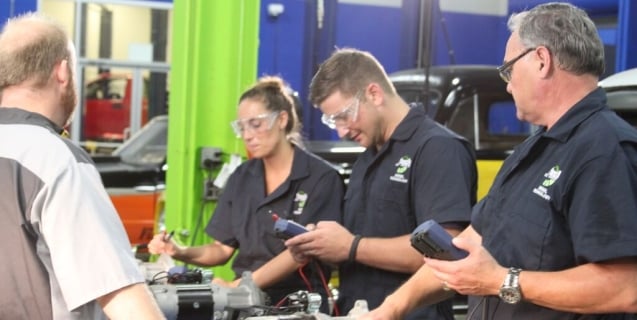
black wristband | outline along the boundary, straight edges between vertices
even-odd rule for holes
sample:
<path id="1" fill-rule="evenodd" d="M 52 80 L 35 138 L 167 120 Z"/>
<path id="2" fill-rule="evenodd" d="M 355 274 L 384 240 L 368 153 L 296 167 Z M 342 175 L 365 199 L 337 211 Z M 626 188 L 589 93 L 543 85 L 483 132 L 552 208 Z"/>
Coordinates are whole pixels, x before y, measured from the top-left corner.
<path id="1" fill-rule="evenodd" d="M 361 235 L 355 235 L 350 248 L 348 260 L 350 262 L 355 262 L 356 260 L 356 255 L 358 246 L 360 241 L 362 237 Z"/>

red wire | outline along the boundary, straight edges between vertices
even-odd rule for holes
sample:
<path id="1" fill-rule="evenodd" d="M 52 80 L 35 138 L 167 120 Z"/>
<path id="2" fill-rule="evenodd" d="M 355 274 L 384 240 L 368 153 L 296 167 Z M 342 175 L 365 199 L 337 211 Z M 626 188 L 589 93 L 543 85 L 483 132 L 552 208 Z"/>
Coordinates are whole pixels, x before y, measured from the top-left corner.
<path id="1" fill-rule="evenodd" d="M 319 264 L 317 260 L 313 260 L 318 273 L 321 279 L 321 282 L 325 290 L 328 297 L 333 299 L 333 296 L 326 279 L 322 269 Z M 305 274 L 303 269 L 307 264 L 298 268 L 299 274 L 305 283 L 309 291 L 310 292 L 314 292 L 311 283 Z M 335 316 L 339 316 L 340 312 L 337 306 L 336 301 L 333 301 L 334 313 Z M 286 299 L 284 299 L 276 305 L 279 306 Z"/>
<path id="2" fill-rule="evenodd" d="M 304 266 L 300 266 L 298 269 L 299 274 L 305 283 L 307 287 L 309 292 L 313 292 L 313 290 L 311 284 L 309 280 L 305 274 L 303 270 L 303 268 L 307 265 L 302 265 Z M 276 307 L 280 307 L 288 298 L 288 296 L 287 296 L 282 299 L 276 304 Z M 324 277 L 322 274 L 322 272 L 319 272 L 322 278 L 324 279 Z"/>
<path id="3" fill-rule="evenodd" d="M 298 268 L 298 271 L 301 277 L 305 283 L 307 287 L 309 292 L 313 292 L 314 291 L 311 284 L 309 280 L 305 274 L 303 270 L 303 268 L 307 265 L 303 265 Z"/>
<path id="4" fill-rule="evenodd" d="M 331 291 L 328 285 L 324 274 L 322 269 L 316 260 L 314 260 L 315 265 L 318 271 L 322 283 L 328 297 L 333 299 L 333 296 Z M 340 311 L 338 309 L 336 301 L 333 301 L 334 313 L 335 317 L 340 315 Z"/>
<path id="5" fill-rule="evenodd" d="M 283 298 L 274 306 L 279 307 L 288 299 L 288 296 L 287 296 Z"/>

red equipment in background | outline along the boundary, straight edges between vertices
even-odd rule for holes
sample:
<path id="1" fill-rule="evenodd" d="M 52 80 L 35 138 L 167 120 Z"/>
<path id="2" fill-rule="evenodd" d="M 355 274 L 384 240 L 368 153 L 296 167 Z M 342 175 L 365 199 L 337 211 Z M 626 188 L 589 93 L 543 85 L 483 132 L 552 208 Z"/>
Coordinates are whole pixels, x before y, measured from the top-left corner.
<path id="1" fill-rule="evenodd" d="M 116 142 L 123 141 L 127 136 L 130 127 L 131 95 L 132 82 L 131 78 L 125 75 L 118 75 L 107 72 L 103 72 L 98 79 L 91 81 L 86 85 L 85 98 L 85 104 L 83 110 L 83 140 L 106 141 L 112 141 Z M 142 125 L 146 124 L 148 120 L 148 102 L 146 88 L 144 84 L 144 92 L 142 100 Z"/>

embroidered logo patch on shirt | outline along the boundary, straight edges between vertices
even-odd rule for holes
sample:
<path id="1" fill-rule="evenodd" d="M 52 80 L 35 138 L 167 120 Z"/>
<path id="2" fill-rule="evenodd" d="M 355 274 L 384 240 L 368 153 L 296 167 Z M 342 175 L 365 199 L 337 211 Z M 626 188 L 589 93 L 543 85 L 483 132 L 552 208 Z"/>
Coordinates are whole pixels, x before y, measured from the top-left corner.
<path id="1" fill-rule="evenodd" d="M 552 200 L 548 192 L 548 188 L 552 186 L 559 178 L 562 172 L 560 169 L 559 165 L 556 165 L 549 170 L 549 171 L 544 174 L 545 180 L 541 184 L 541 185 L 533 189 L 533 193 L 539 196 L 548 201 Z"/>
<path id="2" fill-rule="evenodd" d="M 308 196 L 305 192 L 301 190 L 296 193 L 294 200 L 294 207 L 293 214 L 296 215 L 300 215 L 305 207 Z"/>
<path id="3" fill-rule="evenodd" d="M 397 168 L 395 173 L 391 176 L 390 175 L 390 180 L 399 182 L 403 183 L 407 183 L 409 181 L 408 180 L 405 176 L 405 174 L 409 168 L 410 168 L 412 163 L 412 159 L 408 156 L 407 155 L 400 158 L 400 159 L 395 165 Z"/>

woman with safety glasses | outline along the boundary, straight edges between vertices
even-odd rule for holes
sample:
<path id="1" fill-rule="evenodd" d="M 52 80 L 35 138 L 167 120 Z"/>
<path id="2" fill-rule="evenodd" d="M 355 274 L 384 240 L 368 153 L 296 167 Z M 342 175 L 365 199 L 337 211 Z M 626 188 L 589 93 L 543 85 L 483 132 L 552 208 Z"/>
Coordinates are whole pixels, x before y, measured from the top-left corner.
<path id="1" fill-rule="evenodd" d="M 300 290 L 322 293 L 323 299 L 321 311 L 327 312 L 326 293 L 326 281 L 330 275 L 330 269 L 316 262 L 304 266 L 297 263 L 273 230 L 273 215 L 306 225 L 321 220 L 341 220 L 341 206 L 344 190 L 343 182 L 337 171 L 323 160 L 305 150 L 301 142 L 300 125 L 292 99 L 283 80 L 277 77 L 264 77 L 240 96 L 238 110 L 238 119 L 230 123 L 238 137 L 242 138 L 251 158 L 236 169 L 227 182 L 206 231 L 215 241 L 204 246 L 192 247 L 181 246 L 162 234 L 156 235 L 149 245 L 150 253 L 166 253 L 178 260 L 201 266 L 212 266 L 224 264 L 239 250 L 231 268 L 238 277 L 245 271 L 252 271 L 253 281 L 270 296 L 272 304 L 283 304 L 287 296 Z M 236 286 L 240 278 L 225 285 Z"/>

